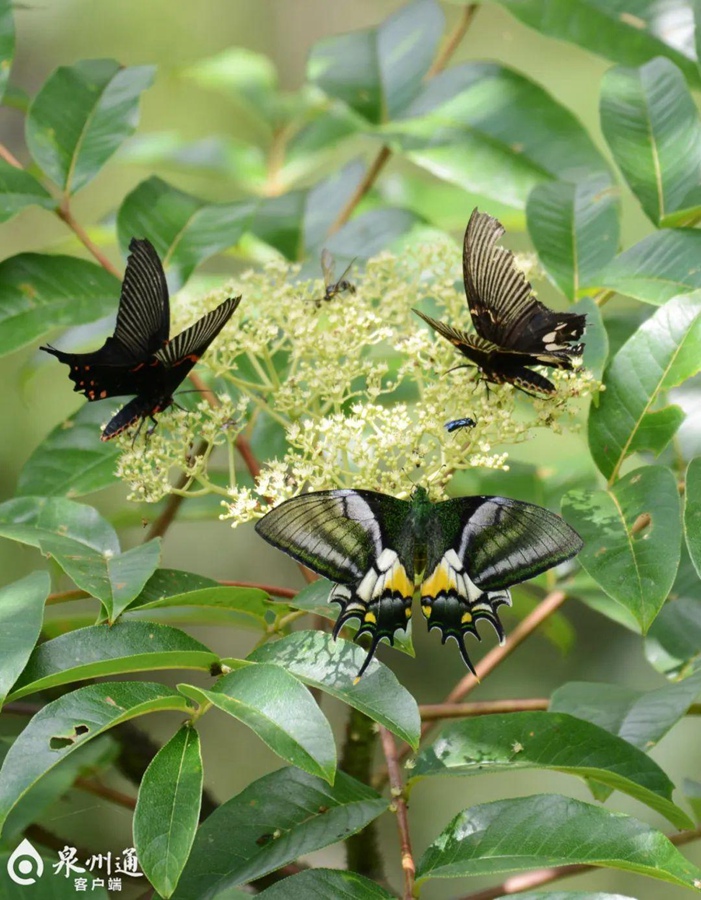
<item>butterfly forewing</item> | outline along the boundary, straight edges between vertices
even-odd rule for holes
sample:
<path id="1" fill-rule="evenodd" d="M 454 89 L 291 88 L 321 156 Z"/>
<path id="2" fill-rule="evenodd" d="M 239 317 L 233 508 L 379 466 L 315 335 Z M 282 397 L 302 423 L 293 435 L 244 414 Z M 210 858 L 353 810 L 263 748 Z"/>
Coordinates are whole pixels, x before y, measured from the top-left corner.
<path id="1" fill-rule="evenodd" d="M 242 296 L 227 299 L 188 328 L 176 336 L 155 354 L 156 358 L 167 367 L 172 367 L 180 364 L 187 360 L 194 364 L 203 354 L 239 305 Z"/>
<path id="2" fill-rule="evenodd" d="M 148 240 L 132 239 L 129 246 L 130 251 L 123 280 L 114 335 L 110 341 L 124 349 L 132 361 L 142 361 L 151 356 L 165 344 L 169 337 L 170 317 L 168 290 L 164 270 L 156 251 Z"/>
<path id="3" fill-rule="evenodd" d="M 372 491 L 336 490 L 308 494 L 294 498 L 278 506 L 257 523 L 256 531 L 269 542 L 319 574 L 338 583 L 329 598 L 342 606 L 333 634 L 351 619 L 360 620 L 359 634 L 368 633 L 373 639 L 359 676 L 367 667 L 379 642 L 384 638 L 392 643 L 396 630 L 407 628 L 414 589 L 414 543 L 410 520 L 411 504 Z"/>

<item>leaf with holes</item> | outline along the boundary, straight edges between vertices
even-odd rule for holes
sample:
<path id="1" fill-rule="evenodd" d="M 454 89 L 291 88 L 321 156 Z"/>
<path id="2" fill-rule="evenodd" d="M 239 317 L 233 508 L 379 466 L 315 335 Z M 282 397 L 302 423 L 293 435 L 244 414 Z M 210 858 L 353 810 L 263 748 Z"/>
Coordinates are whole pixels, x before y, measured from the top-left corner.
<path id="1" fill-rule="evenodd" d="M 543 265 L 553 281 L 570 300 L 575 300 L 592 285 L 596 285 L 600 272 L 615 256 L 619 240 L 619 203 L 618 189 L 612 186 L 609 179 L 603 176 L 594 176 L 576 183 L 554 181 L 537 185 L 530 194 L 527 203 L 528 230 Z"/>
<path id="2" fill-rule="evenodd" d="M 143 776 L 134 813 L 133 828 L 134 840 L 140 866 L 160 896 L 168 898 L 172 895 L 188 859 L 198 825 L 203 783 L 203 767 L 198 733 L 193 726 L 184 725 L 155 755 Z"/>
<path id="3" fill-rule="evenodd" d="M 577 557 L 580 564 L 608 595 L 624 607 L 628 624 L 646 632 L 660 610 L 674 582 L 680 560 L 681 546 L 681 512 L 676 480 L 671 471 L 660 466 L 647 466 L 630 473 L 605 491 L 570 491 L 563 499 L 563 515 L 584 540 L 584 547 Z"/>
<path id="4" fill-rule="evenodd" d="M 417 866 L 417 881 L 421 884 L 426 878 L 490 875 L 516 870 L 522 871 L 576 864 L 600 866 L 636 873 L 693 889 L 701 879 L 701 870 L 686 860 L 664 834 L 626 815 L 612 812 L 571 798 L 553 794 L 540 795 L 482 804 L 466 810 L 455 817 L 427 850 Z"/>
<path id="5" fill-rule="evenodd" d="M 410 774 L 412 780 L 430 776 L 467 775 L 531 768 L 541 768 L 586 778 L 592 778 L 612 789 L 620 790 L 659 812 L 680 829 L 692 827 L 687 814 L 672 802 L 673 784 L 660 767 L 639 749 L 596 725 L 565 713 L 537 711 L 478 716 L 444 726 L 437 741 L 420 753 Z"/>
<path id="6" fill-rule="evenodd" d="M 87 686 L 65 695 L 43 707 L 31 720 L 11 747 L 0 770 L 0 826 L 4 822 L 11 809 L 41 777 L 79 746 L 120 723 L 151 712 L 170 710 L 182 713 L 192 712 L 189 704 L 177 691 L 160 684 L 145 682 L 115 682 Z"/>
<path id="7" fill-rule="evenodd" d="M 701 214 L 701 197 L 688 196 L 701 185 L 701 120 L 682 73 L 669 59 L 659 57 L 636 69 L 615 68 L 607 72 L 603 80 L 600 106 L 602 130 L 617 163 L 648 217 L 658 226 L 668 226 L 682 223 Z"/>
<path id="8" fill-rule="evenodd" d="M 603 475 L 611 480 L 616 478 L 625 459 L 634 452 L 646 450 L 659 454 L 671 440 L 684 417 L 682 410 L 674 404 L 656 408 L 656 402 L 661 393 L 680 384 L 701 370 L 701 292 L 692 295 L 677 297 L 668 302 L 642 324 L 618 352 L 604 374 L 605 391 L 601 395 L 598 406 L 592 408 L 589 419 L 589 444 L 593 458 Z"/>
<path id="9" fill-rule="evenodd" d="M 145 622 L 121 621 L 111 625 L 99 625 L 78 629 L 43 642 L 34 650 L 13 689 L 11 697 L 17 699 L 39 691 L 83 680 L 140 671 L 155 671 L 169 669 L 192 669 L 208 672 L 219 658 L 207 647 L 181 630 L 165 625 Z"/>
<path id="10" fill-rule="evenodd" d="M 35 162 L 66 194 L 73 194 L 88 183 L 99 171 L 127 137 L 134 133 L 138 120 L 138 105 L 141 93 L 152 84 L 156 72 L 153 66 L 123 67 L 112 59 L 81 60 L 72 66 L 60 66 L 47 80 L 31 104 L 26 121 L 26 137 L 28 148 Z"/>
<path id="11" fill-rule="evenodd" d="M 198 830 L 192 852 L 175 894 L 176 900 L 199 900 L 205 895 L 214 896 L 263 876 L 307 854 L 345 839 L 363 828 L 388 808 L 388 802 L 369 787 L 339 771 L 333 786 L 296 768 L 285 768 L 269 774 L 250 784 L 238 795 L 225 802 L 210 815 Z M 232 854 L 231 835 L 236 835 L 236 852 Z"/>

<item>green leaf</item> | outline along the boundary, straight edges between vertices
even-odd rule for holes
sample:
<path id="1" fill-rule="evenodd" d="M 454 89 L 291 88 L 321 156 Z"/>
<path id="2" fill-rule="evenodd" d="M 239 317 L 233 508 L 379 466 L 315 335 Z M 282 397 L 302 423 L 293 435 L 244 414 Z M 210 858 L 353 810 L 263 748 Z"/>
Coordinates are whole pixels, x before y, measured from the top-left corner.
<path id="1" fill-rule="evenodd" d="M 46 209 L 55 209 L 57 203 L 36 179 L 29 173 L 22 169 L 12 165 L 0 158 L 0 223 L 7 221 L 29 205 L 38 205 Z M 2 91 L 2 63 L 0 59 L 0 95 Z M 0 18 L 3 13 L 0 7 Z M 0 43 L 3 38 L 0 32 Z"/>
<path id="2" fill-rule="evenodd" d="M 587 319 L 583 363 L 586 368 L 591 371 L 595 378 L 601 379 L 609 354 L 609 337 L 602 316 L 601 309 L 591 297 L 584 297 L 572 307 L 572 312 L 587 314 Z"/>
<path id="3" fill-rule="evenodd" d="M 187 861 L 197 831 L 203 784 L 203 767 L 198 733 L 193 726 L 184 725 L 158 752 L 149 765 L 143 777 L 134 814 L 133 829 L 134 839 L 140 866 L 161 897 L 169 898 L 173 893 Z"/>
<path id="4" fill-rule="evenodd" d="M 694 230 L 675 230 L 665 229 L 648 236 L 619 255 L 601 273 L 599 286 L 624 294 L 654 305 L 660 305 L 674 297 L 701 288 L 701 269 L 698 265 L 698 259 L 701 252 L 701 232 Z"/>
<path id="5" fill-rule="evenodd" d="M 634 900 L 636 899 L 626 895 L 599 892 L 579 891 L 529 891 L 527 892 L 519 892 L 518 896 L 519 900 Z M 506 896 L 495 899 L 498 900 L 507 900 Z"/>
<path id="6" fill-rule="evenodd" d="M 55 534 L 40 538 L 40 550 L 46 555 L 52 556 L 78 587 L 100 600 L 111 624 L 122 613 L 139 594 L 157 567 L 160 560 L 160 537 L 121 553 L 116 553 L 110 548 L 105 549 L 88 534 L 78 537 Z"/>
<path id="7" fill-rule="evenodd" d="M 57 534 L 68 539 L 82 541 L 89 537 L 94 547 L 115 555 L 120 552 L 118 537 L 111 525 L 92 507 L 61 498 L 45 498 L 27 497 L 10 500 L 0 505 L 0 536 L 39 548 L 40 540 L 52 538 Z"/>
<path id="8" fill-rule="evenodd" d="M 248 202 L 212 203 L 181 191 L 155 176 L 140 183 L 123 201 L 117 216 L 117 227 L 120 246 L 125 254 L 132 236 L 146 237 L 151 241 L 162 260 L 164 267 L 174 269 L 181 281 L 186 281 L 197 266 L 207 258 L 238 243 L 248 226 L 255 206 Z"/>
<path id="9" fill-rule="evenodd" d="M 488 715 L 470 718 L 444 727 L 434 745 L 421 752 L 411 773 L 411 780 L 438 775 L 475 775 L 483 772 L 538 768 L 561 772 L 584 778 L 592 778 L 612 789 L 620 790 L 661 813 L 679 828 L 692 827 L 689 818 L 672 800 L 673 784 L 660 767 L 641 750 L 594 724 L 564 713 L 538 711 Z"/>
<path id="10" fill-rule="evenodd" d="M 289 613 L 292 608 L 285 603 L 271 599 L 268 594 L 260 589 L 219 585 L 215 584 L 211 587 L 207 587 L 150 600 L 144 598 L 149 595 L 143 593 L 130 607 L 129 612 L 177 608 L 186 606 L 202 608 L 231 610 L 239 615 L 241 626 L 265 631 L 279 618 Z"/>
<path id="11" fill-rule="evenodd" d="M 179 685 L 181 692 L 199 703 L 211 703 L 249 727 L 280 757 L 312 774 L 333 783 L 336 765 L 335 744 L 329 724 L 309 692 L 295 677 L 276 665 L 253 664 L 230 673 L 219 680 L 213 690 L 203 690 L 190 685 Z"/>
<path id="12" fill-rule="evenodd" d="M 596 284 L 599 273 L 615 256 L 619 241 L 619 204 L 618 191 L 606 176 L 594 176 L 576 183 L 558 181 L 548 182 L 536 186 L 529 196 L 527 203 L 528 229 L 540 259 L 552 280 L 570 300 L 576 300 L 591 284 Z"/>
<path id="13" fill-rule="evenodd" d="M 355 258 L 366 259 L 376 255 L 382 250 L 391 248 L 392 244 L 411 231 L 412 228 L 420 223 L 420 219 L 414 214 L 406 210 L 388 207 L 369 211 L 353 218 L 323 243 L 333 253 L 337 267 L 340 271 Z"/>
<path id="14" fill-rule="evenodd" d="M 628 622 L 634 627 L 636 622 L 645 633 L 660 610 L 673 584 L 679 563 L 681 548 L 680 502 L 675 478 L 671 471 L 659 466 L 647 466 L 632 472 L 604 491 L 570 491 L 563 499 L 563 515 L 584 540 L 584 547 L 577 557 L 580 564 L 610 597 L 626 609 Z"/>
<path id="15" fill-rule="evenodd" d="M 67 194 L 75 193 L 94 177 L 127 137 L 133 133 L 138 121 L 138 104 L 141 93 L 152 84 L 156 72 L 153 66 L 123 68 L 113 59 L 82 60 L 72 66 L 60 66 L 47 80 L 31 104 L 26 121 L 26 141 L 34 162 Z"/>
<path id="16" fill-rule="evenodd" d="M 362 876 L 350 871 L 316 868 L 300 872 L 272 885 L 257 895 L 265 900 L 326 900 L 334 897 L 338 900 L 393 900 L 394 895 L 389 894 L 384 888 Z"/>
<path id="17" fill-rule="evenodd" d="M 4 822 L 11 809 L 39 779 L 79 746 L 120 723 L 150 712 L 170 710 L 185 713 L 191 712 L 189 705 L 178 692 L 163 685 L 145 682 L 112 682 L 83 687 L 48 704 L 36 713 L 11 747 L 0 771 L 0 826 Z"/>
<path id="18" fill-rule="evenodd" d="M 603 475 L 613 481 L 618 475 L 625 459 L 632 453 L 647 450 L 659 454 L 671 440 L 684 417 L 680 407 L 669 405 L 659 408 L 655 404 L 662 392 L 677 386 L 701 370 L 701 294 L 677 297 L 668 302 L 644 322 L 617 353 L 604 375 L 605 390 L 600 397 L 599 404 L 591 410 L 589 420 L 589 444 L 593 458 Z"/>
<path id="19" fill-rule="evenodd" d="M 633 872 L 674 884 L 694 888 L 701 875 L 701 871 L 685 859 L 662 833 L 624 814 L 616 813 L 567 797 L 550 793 L 478 805 L 459 814 L 429 847 L 417 866 L 418 882 L 430 877 L 456 877 L 494 874 L 516 870 L 521 871 L 575 864 L 584 864 L 607 867 Z"/>
<path id="20" fill-rule="evenodd" d="M 556 4 L 548 0 L 497 0 L 522 22 L 547 36 L 579 45 L 585 49 L 622 64 L 637 65 L 647 62 L 652 56 L 663 55 L 674 61 L 694 84 L 699 84 L 699 75 L 696 68 L 693 41 L 693 23 L 687 0 L 671 0 L 662 4 L 655 0 L 635 0 L 634 5 L 628 0 L 557 0 Z M 675 28 L 669 28 L 673 20 Z"/>
<path id="21" fill-rule="evenodd" d="M 15 681 L 22 672 L 40 635 L 44 612 L 44 605 L 51 588 L 50 579 L 46 572 L 35 572 L 0 589 L 0 658 L 2 662 L 0 669 L 0 708 Z"/>
<path id="22" fill-rule="evenodd" d="M 687 548 L 692 562 L 697 572 L 701 578 L 701 457 L 697 457 L 690 462 L 686 471 L 684 498 L 684 528 Z"/>
<path id="23" fill-rule="evenodd" d="M 20 473 L 16 492 L 17 496 L 62 496 L 73 498 L 105 488 L 116 482 L 115 467 L 121 452 L 115 441 L 101 441 L 97 439 L 101 427 L 110 416 L 105 404 L 99 403 L 85 403 L 76 413 L 54 428 L 30 456 Z"/>
<path id="24" fill-rule="evenodd" d="M 246 107 L 246 111 L 256 119 L 260 125 L 264 122 L 271 129 L 277 124 L 279 100 L 277 95 L 278 77 L 274 63 L 266 56 L 243 47 L 230 47 L 219 53 L 197 62 L 186 69 L 184 75 L 202 87 L 221 91 L 233 97 Z"/>
<path id="25" fill-rule="evenodd" d="M 615 68 L 607 72 L 603 80 L 600 106 L 602 130 L 619 167 L 648 217 L 658 226 L 673 225 L 700 213 L 701 205 L 687 201 L 687 195 L 701 183 L 701 121 L 683 75 L 675 65 L 665 58 L 659 57 L 637 69 Z"/>
<path id="26" fill-rule="evenodd" d="M 652 665 L 668 677 L 673 678 L 684 677 L 701 670 L 701 604 L 697 596 L 682 596 L 666 603 L 648 633 L 645 644 L 645 654 Z"/>
<path id="27" fill-rule="evenodd" d="M 387 809 L 388 802 L 367 786 L 339 771 L 332 788 L 324 781 L 293 768 L 284 768 L 260 778 L 235 797 L 224 803 L 209 816 L 198 831 L 190 858 L 175 894 L 176 900 L 198 900 L 206 895 L 214 896 L 276 870 L 290 862 L 356 833 Z"/>
<path id="28" fill-rule="evenodd" d="M 471 63 L 453 67 L 432 79 L 402 119 L 385 126 L 382 132 L 393 148 L 442 180 L 517 208 L 524 208 L 529 194 L 537 184 L 553 178 L 573 183 L 592 176 L 610 179 L 609 169 L 587 132 L 575 116 L 538 85 L 517 72 L 494 63 Z"/>
<path id="29" fill-rule="evenodd" d="M 386 19 L 379 27 L 326 38 L 316 44 L 310 53 L 306 76 L 329 95 L 341 100 L 370 123 L 377 124 L 398 117 L 414 99 L 433 60 L 444 28 L 444 16 L 436 0 L 413 0 Z"/>
<path id="30" fill-rule="evenodd" d="M 416 750 L 418 746 L 421 725 L 418 708 L 413 697 L 399 682 L 389 668 L 374 659 L 361 679 L 355 684 L 355 678 L 366 656 L 366 650 L 341 638 L 335 642 L 331 635 L 318 631 L 299 631 L 273 642 L 269 642 L 257 648 L 248 658 L 257 663 L 271 663 L 282 667 L 297 678 L 315 688 L 320 689 L 362 712 L 374 721 L 383 725 Z"/>
<path id="31" fill-rule="evenodd" d="M 12 352 L 47 334 L 55 328 L 95 321 L 113 311 L 120 288 L 118 279 L 100 267 L 88 261 L 61 255 L 51 256 L 32 253 L 25 253 L 3 260 L 0 265 L 0 356 Z"/>
<path id="32" fill-rule="evenodd" d="M 0 101 L 2 101 L 8 83 L 15 47 L 15 34 L 13 14 L 13 0 L 0 0 Z"/>
<path id="33" fill-rule="evenodd" d="M 550 710 L 554 712 L 565 712 L 599 726 L 616 735 L 636 747 L 647 752 L 681 719 L 701 691 L 701 672 L 677 683 L 668 685 L 652 691 L 637 691 L 621 685 L 598 682 L 570 682 L 555 690 L 551 697 Z"/>
<path id="34" fill-rule="evenodd" d="M 11 695 L 15 699 L 49 688 L 87 679 L 139 671 L 153 671 L 167 669 L 196 669 L 208 672 L 219 657 L 204 645 L 181 630 L 160 624 L 130 621 L 107 625 L 99 625 L 78 629 L 43 643 L 34 650 Z"/>
<path id="35" fill-rule="evenodd" d="M 176 569 L 158 568 L 147 582 L 138 599 L 138 605 L 143 606 L 183 594 L 209 588 L 220 587 L 216 580 L 192 573 Z"/>

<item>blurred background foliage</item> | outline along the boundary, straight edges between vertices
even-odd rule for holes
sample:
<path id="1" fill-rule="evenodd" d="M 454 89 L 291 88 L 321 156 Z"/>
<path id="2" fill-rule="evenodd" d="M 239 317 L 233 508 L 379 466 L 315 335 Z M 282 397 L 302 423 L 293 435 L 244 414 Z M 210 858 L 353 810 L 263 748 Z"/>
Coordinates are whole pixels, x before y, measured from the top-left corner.
<path id="1" fill-rule="evenodd" d="M 195 3 L 123 0 L 118 3 L 55 0 L 45 4 L 20 4 L 15 10 L 17 45 L 12 77 L 16 104 L 35 93 L 55 68 L 88 58 L 111 57 L 126 66 L 155 65 L 154 85 L 142 95 L 138 130 L 73 202 L 73 213 L 118 268 L 123 258 L 115 239 L 115 215 L 125 196 L 153 175 L 213 203 L 241 202 L 303 189 L 358 158 L 367 164 L 379 150 L 378 138 L 357 133 L 309 166 L 290 156 L 281 167 L 275 157 L 275 129 L 284 128 L 291 110 L 326 105 L 304 81 L 310 52 L 324 38 L 378 25 L 401 4 L 384 0 L 199 0 Z M 604 680 L 649 690 L 663 682 L 642 657 L 640 638 L 583 605 L 569 602 L 565 610 L 481 685 L 479 699 L 549 695 L 555 687 L 569 680 Z M 579 47 L 541 35 L 513 17 L 501 4 L 483 4 L 450 63 L 491 60 L 515 69 L 542 86 L 583 123 L 604 159 L 612 160 L 599 124 L 599 85 L 612 63 Z M 40 360 L 34 346 L 0 359 L 2 390 L 1 498 L 12 497 L 22 465 L 49 431 L 82 404 L 51 360 Z M 219 578 L 302 586 L 297 566 L 260 543 L 249 526 L 234 531 L 216 520 L 199 521 L 194 543 L 189 522 L 198 515 L 196 503 L 170 528 L 161 564 Z M 438 180 L 405 157 L 393 156 L 362 207 L 368 210 L 385 202 L 412 211 L 423 225 L 452 232 L 458 240 L 475 203 L 503 221 L 512 249 L 529 250 L 524 203 L 502 203 Z M 523 772 L 461 781 L 438 779 L 412 793 L 412 834 L 419 853 L 452 815 L 466 806 L 493 799 L 561 789 L 587 801 L 586 786 L 552 773 Z M 529 495 L 530 465 L 537 465 L 553 490 L 543 501 L 554 506 L 586 447 L 586 433 L 557 435 L 545 431 L 513 451 L 510 474 L 466 479 L 465 488 L 471 492 Z M 210 716 L 201 721 L 207 783 L 219 799 L 231 796 L 279 762 L 252 733 L 236 722 Z M 462 674 L 461 661 L 420 628 L 415 630 L 416 660 L 386 649 L 379 652 L 419 702 L 436 702 Z M 82 246 L 58 218 L 32 206 L 0 227 L 4 257 L 30 250 L 86 255 Z M 78 842 L 87 829 L 106 845 L 128 845 L 131 818 L 88 795 L 66 804 L 60 815 L 62 833 Z M 273 252 L 261 240 L 250 235 L 200 266 L 196 278 L 208 284 L 261 262 Z M 157 513 L 147 505 L 124 517 L 124 487 L 113 486 L 90 499 L 123 530 L 123 547 L 136 545 Z M 663 741 L 652 755 L 678 781 L 698 763 L 692 721 L 679 723 L 674 741 Z M 192 633 L 224 656 L 245 657 L 257 639 L 255 633 L 193 626 Z M 623 183 L 621 245 L 626 248 L 655 230 Z M 0 558 L 5 584 L 37 568 L 36 550 L 1 541 Z M 24 115 L 4 105 L 0 111 L 1 139 L 23 164 L 29 161 L 23 138 Z M 612 891 L 628 883 L 621 874 L 602 870 L 582 876 L 567 886 Z M 639 900 L 684 896 L 681 888 L 637 880 Z M 671 3 L 666 33 L 686 46 L 689 23 Z M 459 894 L 461 883 L 433 881 L 424 895 L 437 899 Z M 254 73 L 257 89 L 247 93 L 226 88 L 236 72 Z M 507 631 L 533 606 L 525 592 L 516 592 L 516 613 L 505 615 Z M 544 301 L 563 307 L 563 297 L 543 277 L 535 284 Z M 324 707 L 341 736 L 346 708 L 327 699 Z M 314 862 L 343 865 L 341 847 L 315 854 Z M 147 724 L 159 741 L 171 734 L 171 723 L 157 719 Z M 385 844 L 394 847 L 394 822 L 387 816 L 379 822 Z M 463 12 L 459 5 L 443 4 L 448 32 Z M 618 796 L 616 808 L 640 815 L 639 804 Z M 387 853 L 388 874 L 397 881 L 396 852 Z M 337 108 L 334 127 L 344 131 L 347 114 Z M 610 305 L 615 311 L 631 308 L 630 302 L 619 298 Z M 283 97 L 273 101 L 267 86 L 279 84 Z M 318 274 L 317 250 L 307 272 Z M 689 856 L 701 864 L 700 850 L 692 847 Z M 294 239 L 284 249 L 296 259 Z"/>

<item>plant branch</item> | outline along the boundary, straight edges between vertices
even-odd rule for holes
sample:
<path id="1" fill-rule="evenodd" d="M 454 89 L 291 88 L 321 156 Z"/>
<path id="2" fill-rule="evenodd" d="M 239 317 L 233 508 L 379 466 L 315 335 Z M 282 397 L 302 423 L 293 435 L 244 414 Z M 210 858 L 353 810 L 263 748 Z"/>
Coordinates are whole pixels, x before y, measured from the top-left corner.
<path id="1" fill-rule="evenodd" d="M 78 777 L 74 783 L 74 787 L 107 800 L 112 803 L 133 811 L 136 806 L 136 799 L 120 791 L 115 790 L 103 784 L 97 779 Z"/>
<path id="2" fill-rule="evenodd" d="M 119 270 L 102 252 L 90 238 L 87 233 L 74 217 L 71 212 L 68 198 L 66 197 L 58 207 L 55 212 L 61 220 L 73 231 L 75 235 L 106 271 L 121 279 L 121 274 Z"/>
<path id="3" fill-rule="evenodd" d="M 368 716 L 351 706 L 346 729 L 346 735 L 339 767 L 344 772 L 364 784 L 370 785 L 377 734 L 374 723 Z M 384 882 L 385 878 L 376 821 L 372 821 L 358 832 L 348 837 L 345 842 L 347 868 L 376 882 Z"/>
<path id="4" fill-rule="evenodd" d="M 363 179 L 327 231 L 327 236 L 333 235 L 348 221 L 359 204 L 370 190 L 384 167 L 393 154 L 389 146 L 383 145 L 370 165 Z M 429 80 L 444 70 L 468 30 L 479 5 L 473 2 L 464 8 L 455 27 L 447 37 L 442 47 L 432 65 L 427 72 L 424 80 Z"/>
<path id="5" fill-rule="evenodd" d="M 9 149 L 2 144 L 0 144 L 0 156 L 7 162 L 11 165 L 16 168 L 23 169 L 23 166 L 11 152 Z"/>
<path id="6" fill-rule="evenodd" d="M 397 750 L 394 737 L 388 729 L 380 725 L 379 730 L 381 743 L 387 766 L 390 787 L 393 803 L 396 809 L 397 823 L 400 839 L 401 863 L 404 874 L 404 887 L 403 900 L 412 900 L 415 877 L 415 865 L 411 845 L 408 820 L 408 810 Z"/>
<path id="7" fill-rule="evenodd" d="M 479 3 L 473 3 L 463 7 L 455 28 L 450 32 L 436 58 L 426 74 L 425 80 L 429 80 L 442 72 L 446 67 L 451 58 L 464 37 L 470 26 L 479 6 Z"/>
<path id="8" fill-rule="evenodd" d="M 534 711 L 547 710 L 550 702 L 546 697 L 536 699 L 482 701 L 470 703 L 448 703 L 420 705 L 419 710 L 421 718 L 424 722 L 447 719 L 473 717 L 497 713 L 505 713 L 521 711 Z"/>

